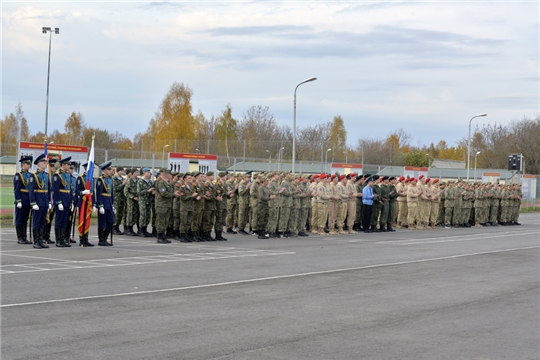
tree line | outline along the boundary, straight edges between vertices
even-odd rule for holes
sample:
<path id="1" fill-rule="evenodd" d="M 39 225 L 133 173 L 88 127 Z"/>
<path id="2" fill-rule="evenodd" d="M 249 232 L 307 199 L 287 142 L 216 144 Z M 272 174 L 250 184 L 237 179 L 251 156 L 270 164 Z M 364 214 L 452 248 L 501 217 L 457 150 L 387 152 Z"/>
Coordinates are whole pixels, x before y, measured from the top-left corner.
<path id="1" fill-rule="evenodd" d="M 221 113 L 207 117 L 200 111 L 195 114 L 192 107 L 193 89 L 182 83 L 174 82 L 165 95 L 153 117 L 149 121 L 146 130 L 138 133 L 131 139 L 118 132 L 112 133 L 107 130 L 86 125 L 83 114 L 73 111 L 66 120 L 63 131 L 56 129 L 48 135 L 48 141 L 62 144 L 90 146 L 92 137 L 95 133 L 95 147 L 99 149 L 118 150 L 145 153 L 154 153 L 160 159 L 165 146 L 167 151 L 218 154 L 222 167 L 231 165 L 234 158 L 267 159 L 273 162 L 280 158 L 284 161 L 290 161 L 292 154 L 292 128 L 288 125 L 279 125 L 268 106 L 259 105 L 250 107 L 240 116 L 234 116 L 232 106 L 228 103 Z M 317 163 L 326 160 L 336 162 L 379 164 L 398 166 L 428 166 L 436 159 L 467 161 L 467 136 L 452 147 L 443 139 L 436 143 L 412 146 L 412 136 L 401 128 L 390 132 L 386 138 L 359 138 L 349 146 L 344 120 L 340 115 L 335 115 L 331 121 L 297 128 L 296 157 L 297 161 Z M 516 152 L 524 155 L 527 173 L 540 174 L 540 115 L 533 119 L 526 118 L 515 120 L 506 125 L 498 124 L 487 124 L 476 128 L 471 138 L 471 159 L 479 151 L 477 162 L 478 168 L 506 168 L 508 155 Z M 44 142 L 44 132 L 31 133 L 20 102 L 13 112 L 0 121 L 0 140 L 2 144 L 2 155 L 15 154 L 17 141 Z"/>

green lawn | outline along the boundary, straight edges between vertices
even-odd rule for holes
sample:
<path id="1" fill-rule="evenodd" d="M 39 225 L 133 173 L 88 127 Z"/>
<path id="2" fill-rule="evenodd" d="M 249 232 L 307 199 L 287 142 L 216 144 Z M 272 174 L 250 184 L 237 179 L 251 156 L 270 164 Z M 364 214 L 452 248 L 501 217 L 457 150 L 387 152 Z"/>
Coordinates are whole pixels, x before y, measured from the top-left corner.
<path id="1" fill-rule="evenodd" d="M 0 209 L 11 208 L 13 208 L 14 204 L 14 197 L 13 188 L 12 186 L 10 187 L 0 187 Z"/>

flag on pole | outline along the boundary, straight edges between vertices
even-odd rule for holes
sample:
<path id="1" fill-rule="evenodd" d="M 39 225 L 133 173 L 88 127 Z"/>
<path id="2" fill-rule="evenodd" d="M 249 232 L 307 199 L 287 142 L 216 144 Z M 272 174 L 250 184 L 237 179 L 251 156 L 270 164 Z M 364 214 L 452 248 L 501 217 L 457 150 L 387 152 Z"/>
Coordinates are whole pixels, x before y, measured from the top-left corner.
<path id="1" fill-rule="evenodd" d="M 82 196 L 79 217 L 78 229 L 80 237 L 88 233 L 90 226 L 90 218 L 92 211 L 92 194 L 93 192 L 92 187 L 94 167 L 94 135 L 92 138 L 92 143 L 88 161 L 87 166 L 86 179 L 85 189 L 90 191 L 91 193 Z"/>

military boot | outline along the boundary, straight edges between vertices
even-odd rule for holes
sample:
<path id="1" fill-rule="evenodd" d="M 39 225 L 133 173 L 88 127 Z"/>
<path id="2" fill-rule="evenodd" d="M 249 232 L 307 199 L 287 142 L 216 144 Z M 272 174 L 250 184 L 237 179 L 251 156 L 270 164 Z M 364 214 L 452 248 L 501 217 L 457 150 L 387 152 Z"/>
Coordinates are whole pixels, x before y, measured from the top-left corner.
<path id="1" fill-rule="evenodd" d="M 111 232 L 111 230 L 109 229 L 104 229 L 103 232 L 103 241 L 105 245 L 103 246 L 113 246 L 113 244 L 108 242 L 107 243 L 107 238 L 108 238 Z"/>
<path id="2" fill-rule="evenodd" d="M 170 243 L 172 242 L 165 238 L 165 234 L 163 233 L 158 233 L 157 238 L 157 243 L 164 244 Z"/>
<path id="3" fill-rule="evenodd" d="M 113 227 L 113 232 L 112 230 L 113 235 L 124 235 L 124 233 L 120 231 L 119 226 L 120 225 L 117 225 Z"/>
<path id="4" fill-rule="evenodd" d="M 387 223 L 387 231 L 390 232 L 394 232 L 397 231 L 392 228 L 392 223 Z"/>
<path id="5" fill-rule="evenodd" d="M 19 244 L 27 244 L 27 243 L 24 238 L 23 231 L 23 227 L 21 226 L 16 226 L 17 242 Z"/>
<path id="6" fill-rule="evenodd" d="M 355 234 L 357 233 L 352 226 L 349 226 L 348 229 L 348 234 Z"/>
<path id="7" fill-rule="evenodd" d="M 71 247 L 69 236 L 69 232 L 67 228 L 64 228 L 60 229 L 60 236 L 64 242 L 64 246 L 67 247 Z"/>
<path id="8" fill-rule="evenodd" d="M 33 229 L 33 247 L 37 249 L 48 248 L 48 246 L 42 246 L 45 244 L 42 244 L 40 237 L 40 229 Z"/>
<path id="9" fill-rule="evenodd" d="M 32 244 L 32 242 L 28 240 L 27 235 L 27 229 L 28 229 L 26 225 L 23 225 L 22 228 L 22 234 L 21 234 L 25 242 L 25 244 Z"/>

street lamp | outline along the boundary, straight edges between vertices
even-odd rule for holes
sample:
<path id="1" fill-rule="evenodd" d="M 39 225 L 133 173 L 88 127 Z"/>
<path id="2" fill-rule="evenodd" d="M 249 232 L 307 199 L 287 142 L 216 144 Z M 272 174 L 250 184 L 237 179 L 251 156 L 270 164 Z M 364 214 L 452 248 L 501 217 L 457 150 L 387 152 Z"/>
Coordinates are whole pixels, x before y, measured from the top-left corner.
<path id="1" fill-rule="evenodd" d="M 271 169 L 271 154 L 269 150 L 267 150 L 265 151 L 270 154 L 269 155 L 268 170 L 270 173 Z"/>
<path id="2" fill-rule="evenodd" d="M 166 167 L 164 165 L 164 152 L 165 148 L 166 148 L 170 145 L 168 144 L 164 146 L 162 152 L 162 167 Z"/>
<path id="3" fill-rule="evenodd" d="M 59 28 L 54 28 L 54 31 L 52 28 L 48 27 L 42 27 L 42 34 L 46 34 L 48 31 L 50 35 L 49 44 L 48 67 L 47 83 L 46 102 L 46 106 L 45 127 L 45 137 L 47 136 L 48 118 L 48 112 L 49 90 L 49 86 L 50 70 L 51 48 L 52 33 L 59 34 Z"/>
<path id="4" fill-rule="evenodd" d="M 284 147 L 281 147 L 278 152 L 279 163 L 278 166 L 278 171 L 281 171 L 282 165 L 282 150 L 284 150 Z"/>
<path id="5" fill-rule="evenodd" d="M 474 176 L 475 182 L 476 180 L 476 176 L 477 160 L 477 154 L 478 156 L 481 152 L 482 151 L 478 151 L 475 155 L 475 161 Z"/>
<path id="6" fill-rule="evenodd" d="M 134 165 L 134 152 L 132 147 L 129 147 L 129 149 L 133 151 L 131 151 L 132 153 L 132 164 L 131 166 L 133 169 Z"/>
<path id="7" fill-rule="evenodd" d="M 468 155 L 467 160 L 467 181 L 469 180 L 470 162 L 470 155 L 471 129 L 471 123 L 474 118 L 487 116 L 486 112 L 482 114 L 479 114 L 471 118 L 469 122 L 468 136 L 467 151 Z"/>
<path id="8" fill-rule="evenodd" d="M 296 144 L 296 94 L 297 88 L 301 85 L 305 83 L 314 81 L 318 78 L 314 77 L 313 77 L 308 79 L 307 79 L 298 84 L 295 88 L 294 95 L 294 108 L 293 129 L 293 135 L 292 156 L 292 172 L 294 175 L 295 171 L 295 162 L 296 156 L 295 158 Z"/>
<path id="9" fill-rule="evenodd" d="M 327 157 L 328 152 L 332 150 L 330 147 L 326 152 L 325 155 L 325 169 L 328 170 L 328 166 Z M 328 174 L 328 171 L 327 172 Z"/>

